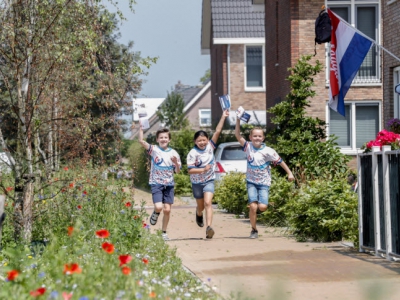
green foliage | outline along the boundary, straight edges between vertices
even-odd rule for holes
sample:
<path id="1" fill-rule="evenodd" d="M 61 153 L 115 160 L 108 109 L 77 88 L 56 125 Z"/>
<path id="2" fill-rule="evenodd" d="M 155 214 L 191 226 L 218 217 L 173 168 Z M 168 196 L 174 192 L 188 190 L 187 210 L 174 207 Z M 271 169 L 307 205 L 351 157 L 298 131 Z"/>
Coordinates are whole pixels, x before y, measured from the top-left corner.
<path id="1" fill-rule="evenodd" d="M 220 182 L 217 183 L 215 188 L 214 199 L 217 203 L 219 208 L 225 209 L 227 212 L 232 213 L 238 215 L 244 213 L 248 216 L 248 209 L 247 204 L 248 198 L 246 185 L 245 178 L 245 174 L 234 172 L 230 172 L 222 178 Z"/>
<path id="2" fill-rule="evenodd" d="M 269 190 L 269 202 L 267 210 L 258 216 L 258 220 L 262 223 L 268 226 L 279 227 L 287 227 L 288 225 L 286 214 L 286 208 L 285 206 L 290 199 L 293 198 L 296 191 L 294 187 L 294 184 L 288 181 L 286 176 L 284 177 L 279 175 L 275 167 L 272 170 L 272 176 L 273 180 Z"/>
<path id="3" fill-rule="evenodd" d="M 175 187 L 174 188 L 175 195 L 184 196 L 188 196 L 192 195 L 192 188 L 189 175 L 187 173 L 186 166 L 184 166 L 182 170 L 179 174 L 174 174 Z"/>
<path id="4" fill-rule="evenodd" d="M 144 189 L 149 190 L 149 174 L 150 162 L 149 157 L 142 145 L 136 140 L 135 140 L 128 149 L 127 156 L 129 160 L 130 166 L 132 166 L 133 174 L 133 180 L 134 186 L 140 188 Z"/>
<path id="5" fill-rule="evenodd" d="M 4 246 L 0 254 L 0 299 L 23 299 L 32 298 L 29 293 L 45 286 L 44 299 L 67 299 L 61 295 L 73 293 L 73 299 L 123 299 L 177 298 L 218 299 L 209 287 L 183 269 L 181 261 L 176 255 L 176 250 L 167 246 L 159 234 L 150 234 L 149 225 L 144 224 L 144 219 L 147 215 L 142 203 L 134 203 L 131 192 L 125 188 L 127 182 L 110 180 L 109 181 L 97 180 L 101 175 L 95 171 L 86 169 L 73 171 L 69 170 L 57 175 L 62 179 L 69 173 L 74 173 L 74 185 L 58 194 L 58 180 L 40 194 L 35 196 L 35 220 L 33 233 L 36 241 L 28 245 L 15 245 L 8 236 L 12 225 L 12 218 L 7 218 L 5 224 L 5 235 Z M 65 265 L 77 263 L 82 272 L 65 274 Z M 7 271 L 16 270 L 20 273 L 15 280 L 6 281 Z M 119 259 L 119 255 L 130 255 L 132 260 L 121 267 Z M 116 250 L 112 253 L 107 253 L 102 246 L 104 242 L 113 244 Z M 95 232 L 101 229 L 108 229 L 109 237 L 98 238 Z M 123 266 L 128 267 L 132 272 L 125 275 L 122 271 Z M 8 215 L 12 216 L 12 205 L 6 207 Z M 67 228 L 72 227 L 72 231 Z"/>
<path id="6" fill-rule="evenodd" d="M 182 95 L 173 91 L 170 94 L 169 91 L 165 101 L 161 105 L 158 111 L 156 112 L 160 122 L 165 124 L 165 126 L 171 130 L 179 130 L 188 126 L 189 126 L 189 122 L 183 111 L 185 105 L 183 99 Z"/>
<path id="7" fill-rule="evenodd" d="M 306 116 L 306 109 L 309 105 L 309 98 L 314 97 L 316 93 L 312 88 L 314 84 L 313 77 L 321 71 L 322 67 L 318 59 L 313 67 L 309 62 L 312 56 L 302 56 L 294 67 L 289 69 L 291 73 L 288 78 L 291 84 L 291 89 L 285 100 L 271 108 L 268 112 L 272 114 L 271 122 L 276 125 L 274 129 L 268 132 L 267 140 L 271 143 L 275 144 L 280 147 L 275 148 L 284 159 L 289 162 L 295 157 L 299 155 L 302 149 L 297 148 L 302 144 L 306 145 L 312 141 L 318 141 L 325 138 L 325 129 L 324 131 L 325 122 L 317 118 Z M 295 135 L 295 141 L 292 140 Z"/>
<path id="8" fill-rule="evenodd" d="M 316 241 L 335 241 L 344 239 L 351 240 L 356 242 L 358 238 L 358 227 L 357 194 L 353 192 L 345 179 L 336 179 L 332 180 L 318 180 L 312 181 L 307 185 L 303 185 L 297 194 L 286 203 L 285 210 L 290 226 L 298 240 L 303 241 L 310 238 Z"/>
<path id="9" fill-rule="evenodd" d="M 203 84 L 206 84 L 211 78 L 211 71 L 212 70 L 208 69 L 204 72 L 206 73 L 200 78 L 200 82 Z"/>
<path id="10" fill-rule="evenodd" d="M 180 156 L 182 163 L 182 165 L 186 165 L 187 157 L 188 152 L 194 147 L 194 142 L 193 140 L 195 131 L 191 129 L 187 128 L 185 128 L 179 131 L 173 131 L 171 135 L 171 138 L 170 147 L 176 150 Z"/>

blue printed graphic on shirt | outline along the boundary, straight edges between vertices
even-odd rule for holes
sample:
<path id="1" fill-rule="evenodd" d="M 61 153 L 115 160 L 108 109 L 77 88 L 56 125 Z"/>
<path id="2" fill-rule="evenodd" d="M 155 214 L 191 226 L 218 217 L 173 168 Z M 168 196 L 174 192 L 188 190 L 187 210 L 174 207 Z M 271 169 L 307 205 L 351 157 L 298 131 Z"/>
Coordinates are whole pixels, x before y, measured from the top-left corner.
<path id="1" fill-rule="evenodd" d="M 174 149 L 168 148 L 165 150 L 155 145 L 150 145 L 150 146 L 147 152 L 151 157 L 151 167 L 149 179 L 149 185 L 158 184 L 169 186 L 174 186 L 174 180 L 173 173 L 174 175 L 175 166 L 171 159 L 173 156 L 177 157 L 179 168 L 181 167 L 181 163 L 179 155 Z"/>
<path id="2" fill-rule="evenodd" d="M 243 151 L 245 151 L 247 156 L 247 164 L 246 181 L 259 185 L 271 186 L 271 179 L 270 164 L 273 163 L 274 165 L 278 164 L 282 162 L 282 160 L 275 150 L 262 144 L 260 148 L 255 148 L 251 142 L 246 142 L 243 147 Z"/>
<path id="3" fill-rule="evenodd" d="M 196 184 L 200 183 L 204 183 L 215 179 L 215 173 L 214 169 L 215 167 L 214 150 L 216 147 L 215 143 L 211 139 L 203 151 L 196 146 L 188 153 L 187 158 L 188 169 L 195 168 L 203 168 L 207 166 L 207 165 L 211 165 L 211 167 L 206 173 L 202 174 L 190 174 L 190 178 L 191 182 Z"/>

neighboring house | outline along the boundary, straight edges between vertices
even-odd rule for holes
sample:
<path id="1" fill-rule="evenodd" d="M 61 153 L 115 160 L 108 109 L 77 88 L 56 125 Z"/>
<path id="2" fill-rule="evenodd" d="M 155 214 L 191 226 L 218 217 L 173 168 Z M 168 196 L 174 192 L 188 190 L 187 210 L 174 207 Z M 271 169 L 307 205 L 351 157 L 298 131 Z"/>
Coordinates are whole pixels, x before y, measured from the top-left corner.
<path id="1" fill-rule="evenodd" d="M 210 54 L 211 64 L 211 103 L 213 128 L 218 122 L 222 113 L 218 97 L 229 93 L 232 104 L 232 115 L 229 119 L 231 126 L 235 124 L 234 111 L 240 106 L 258 116 L 260 123 L 265 123 L 266 106 L 265 93 L 266 89 L 265 66 L 265 39 L 264 12 L 253 7 L 251 0 L 203 0 L 202 15 L 201 48 L 203 54 Z M 251 120 L 256 120 L 253 116 Z"/>
<path id="2" fill-rule="evenodd" d="M 383 86 L 384 112 L 383 110 L 384 123 L 386 126 L 387 121 L 393 118 L 400 118 L 400 95 L 394 92 L 394 87 L 398 84 L 400 84 L 400 61 L 396 59 L 388 53 L 383 52 Z M 400 57 L 400 0 L 382 0 L 382 18 L 383 22 L 382 26 L 383 32 L 383 46 L 397 57 Z"/>
<path id="3" fill-rule="evenodd" d="M 194 86 L 184 85 L 179 81 L 175 86 L 174 92 L 182 95 L 185 106 L 183 110 L 190 123 L 192 129 L 196 130 L 203 129 L 208 129 L 211 125 L 211 82 L 206 83 L 204 86 Z M 158 129 L 164 127 L 160 122 L 155 112 L 149 119 L 150 125 L 149 129 L 145 130 L 144 135 L 146 137 L 150 134 L 154 134 Z M 135 128 L 133 128 L 131 138 L 129 139 L 134 139 L 138 133 L 138 125 L 135 121 Z M 158 104 L 156 111 L 165 99 L 162 99 L 163 101 Z"/>

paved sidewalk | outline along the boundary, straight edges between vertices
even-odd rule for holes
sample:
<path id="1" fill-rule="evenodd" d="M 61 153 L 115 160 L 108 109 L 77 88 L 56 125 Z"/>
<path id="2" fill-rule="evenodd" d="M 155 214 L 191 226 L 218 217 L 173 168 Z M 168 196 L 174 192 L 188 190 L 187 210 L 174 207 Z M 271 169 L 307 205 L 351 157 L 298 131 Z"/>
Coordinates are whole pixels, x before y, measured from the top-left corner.
<path id="1" fill-rule="evenodd" d="M 176 247 L 177 253 L 186 267 L 203 281 L 209 283 L 224 299 L 269 299 L 273 300 L 290 299 L 300 300 L 327 299 L 353 300 L 364 299 L 400 299 L 400 264 L 366 254 L 353 251 L 340 243 L 301 243 L 260 226 L 258 239 L 249 239 L 250 227 L 248 219 L 238 219 L 233 215 L 214 210 L 213 228 L 216 232 L 212 240 L 205 239 L 205 228 L 199 228 L 195 221 L 195 205 L 192 201 L 188 203 L 178 201 L 173 207 L 168 233 L 171 240 L 167 242 L 169 246 Z M 147 200 L 149 213 L 152 211 L 151 195 Z M 151 228 L 157 230 L 161 229 L 161 221 Z"/>

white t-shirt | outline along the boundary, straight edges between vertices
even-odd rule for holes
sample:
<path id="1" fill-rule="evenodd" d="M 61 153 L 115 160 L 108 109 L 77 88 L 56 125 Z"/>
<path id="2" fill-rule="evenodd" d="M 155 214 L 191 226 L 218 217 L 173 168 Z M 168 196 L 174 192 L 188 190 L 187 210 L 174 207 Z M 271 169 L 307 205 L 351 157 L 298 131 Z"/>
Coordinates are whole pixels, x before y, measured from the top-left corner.
<path id="1" fill-rule="evenodd" d="M 151 167 L 149 179 L 149 184 L 152 185 L 157 184 L 169 186 L 174 186 L 174 172 L 175 166 L 171 159 L 173 156 L 177 157 L 179 168 L 181 167 L 181 163 L 179 155 L 175 150 L 171 148 L 163 149 L 156 145 L 151 145 L 147 151 L 147 152 L 151 157 Z"/>
<path id="2" fill-rule="evenodd" d="M 195 168 L 203 168 L 210 164 L 211 168 L 207 172 L 203 174 L 190 174 L 190 178 L 191 182 L 196 184 L 200 183 L 204 183 L 215 179 L 215 174 L 214 169 L 215 167 L 214 150 L 216 147 L 215 143 L 210 139 L 209 142 L 204 150 L 201 150 L 196 146 L 188 153 L 187 158 L 188 169 Z"/>
<path id="3" fill-rule="evenodd" d="M 271 178 L 270 167 L 271 161 L 274 165 L 279 164 L 283 161 L 282 160 L 275 150 L 262 144 L 260 148 L 255 148 L 251 142 L 246 141 L 243 147 L 243 151 L 245 151 L 247 156 L 247 165 L 246 180 L 251 183 L 262 185 L 271 186 Z"/>

